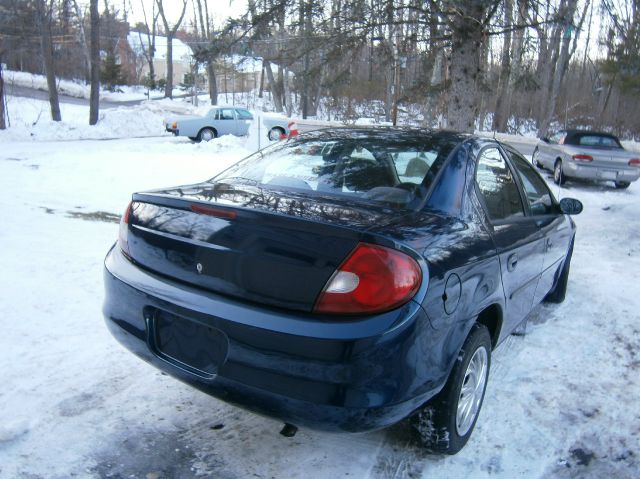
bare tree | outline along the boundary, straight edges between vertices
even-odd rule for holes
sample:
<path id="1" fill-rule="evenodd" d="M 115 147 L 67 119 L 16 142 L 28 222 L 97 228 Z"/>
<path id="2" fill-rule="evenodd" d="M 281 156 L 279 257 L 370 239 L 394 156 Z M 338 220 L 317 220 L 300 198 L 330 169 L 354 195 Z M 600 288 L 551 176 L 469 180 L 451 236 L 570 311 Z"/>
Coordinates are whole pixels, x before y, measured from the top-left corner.
<path id="1" fill-rule="evenodd" d="M 160 16 L 163 22 L 166 38 L 167 36 L 167 74 L 165 88 L 165 97 L 172 98 L 173 84 L 173 50 L 172 43 L 176 33 L 185 15 L 187 3 L 187 0 L 182 0 L 182 10 L 178 20 L 171 28 L 169 24 L 163 8 L 163 0 L 156 0 Z"/>
<path id="2" fill-rule="evenodd" d="M 196 19 L 196 31 L 199 17 L 200 29 L 200 38 L 209 42 L 213 42 L 213 38 L 211 30 L 211 21 L 209 15 L 208 4 L 207 0 L 196 0 L 198 16 Z M 207 71 L 208 82 L 210 101 L 211 105 L 217 105 L 217 99 L 218 95 L 217 82 L 215 67 L 215 56 L 211 53 L 211 49 L 201 49 L 206 51 L 204 61 Z M 203 3 L 204 5 L 204 12 L 203 9 Z"/>
<path id="3" fill-rule="evenodd" d="M 507 93 L 509 86 L 509 79 L 511 70 L 512 36 L 511 28 L 513 23 L 513 0 L 505 0 L 504 5 L 504 27 L 505 31 L 503 41 L 503 46 L 501 54 L 501 65 L 496 98 L 496 104 L 492 124 L 492 130 L 504 131 L 508 121 L 506 109 Z"/>
<path id="4" fill-rule="evenodd" d="M 91 0 L 90 5 L 91 35 L 91 43 L 90 47 L 91 55 L 91 64 L 90 75 L 91 79 L 90 100 L 90 107 L 89 124 L 94 125 L 98 122 L 99 112 L 100 69 L 100 22 L 98 6 L 98 0 Z"/>
<path id="5" fill-rule="evenodd" d="M 569 65 L 569 61 L 574 50 L 570 49 L 572 42 L 572 34 L 575 29 L 573 22 L 573 18 L 577 7 L 577 0 L 563 0 L 559 9 L 557 24 L 553 34 L 558 35 L 554 39 L 556 51 L 553 56 L 555 60 L 554 70 L 552 75 L 547 76 L 547 80 L 550 80 L 550 88 L 543 90 L 546 99 L 543 103 L 538 131 L 540 136 L 546 136 L 555 111 L 562 81 Z M 587 8 L 586 7 L 577 28 L 580 28 L 586 15 Z M 578 35 L 578 29 L 575 34 Z"/>
<path id="6" fill-rule="evenodd" d="M 4 130 L 7 127 L 6 122 L 5 99 L 4 84 L 2 64 L 2 51 L 0 51 L 0 130 Z"/>
<path id="7" fill-rule="evenodd" d="M 41 36 L 41 48 L 47 81 L 52 121 L 61 121 L 61 116 L 56 81 L 55 64 L 53 54 L 53 49 L 51 31 L 51 25 L 53 13 L 54 0 L 47 1 L 45 0 L 37 0 L 37 13 Z"/>
<path id="8" fill-rule="evenodd" d="M 146 46 L 142 39 L 143 32 L 138 32 L 142 53 L 148 65 L 149 71 L 149 88 L 155 88 L 156 84 L 155 66 L 154 61 L 156 46 L 157 23 L 159 15 L 159 11 L 156 11 L 156 4 L 152 2 L 151 21 L 150 25 L 143 0 L 141 0 L 140 3 L 143 13 L 144 23 L 146 30 L 145 34 L 147 41 Z"/>
<path id="9" fill-rule="evenodd" d="M 86 36 L 84 25 L 84 15 L 81 9 L 77 0 L 72 0 L 73 8 L 78 21 L 78 38 L 82 51 L 84 55 L 84 63 L 86 70 L 85 77 L 90 83 L 91 71 L 91 55 Z"/>

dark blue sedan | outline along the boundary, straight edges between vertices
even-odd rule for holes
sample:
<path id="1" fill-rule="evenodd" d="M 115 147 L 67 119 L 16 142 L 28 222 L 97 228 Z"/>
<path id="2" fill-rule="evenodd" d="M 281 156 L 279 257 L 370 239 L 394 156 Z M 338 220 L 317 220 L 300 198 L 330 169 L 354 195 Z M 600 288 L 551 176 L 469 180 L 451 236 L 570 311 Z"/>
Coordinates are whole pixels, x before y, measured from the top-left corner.
<path id="1" fill-rule="evenodd" d="M 426 449 L 453 454 L 464 446 L 474 427 L 484 397 L 492 350 L 517 327 L 540 301 L 561 302 L 565 297 L 576 226 L 567 215 L 581 212 L 581 202 L 567 198 L 558 203 L 542 178 L 515 149 L 492 140 L 448 132 L 393 128 L 373 129 L 347 128 L 308 133 L 262 150 L 203 183 L 135 194 L 121 221 L 119 239 L 105 259 L 105 317 L 111 332 L 125 347 L 162 370 L 217 398 L 294 425 L 337 431 L 363 431 L 386 427 L 409 417 Z"/>

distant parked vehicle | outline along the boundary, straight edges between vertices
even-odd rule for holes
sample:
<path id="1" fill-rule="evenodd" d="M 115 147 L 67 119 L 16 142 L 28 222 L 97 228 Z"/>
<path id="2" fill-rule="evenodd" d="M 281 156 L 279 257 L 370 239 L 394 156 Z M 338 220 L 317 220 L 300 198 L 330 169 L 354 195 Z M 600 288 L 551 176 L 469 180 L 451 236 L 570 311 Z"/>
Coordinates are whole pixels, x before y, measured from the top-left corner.
<path id="1" fill-rule="evenodd" d="M 586 130 L 562 130 L 548 138 L 543 138 L 537 145 L 533 153 L 532 161 L 540 169 L 546 168 L 553 171 L 555 184 L 563 185 L 567 178 L 577 178 L 598 181 L 614 181 L 616 188 L 626 188 L 640 177 L 640 156 L 624 149 L 619 140 L 614 135 Z"/>
<path id="2" fill-rule="evenodd" d="M 177 136 L 186 136 L 193 141 L 208 141 L 224 135 L 247 136 L 251 122 L 255 119 L 247 109 L 234 107 L 222 106 L 210 109 L 206 116 L 183 116 L 170 119 L 165 122 L 165 130 Z M 265 117 L 262 121 L 267 130 L 267 138 L 272 141 L 279 140 L 283 135 L 288 137 L 290 133 L 289 124 L 287 118 Z"/>
<path id="3" fill-rule="evenodd" d="M 267 132 L 267 138 L 271 141 L 275 141 L 297 135 L 297 128 L 294 122 L 284 117 L 275 117 L 263 116 L 262 122 Z"/>

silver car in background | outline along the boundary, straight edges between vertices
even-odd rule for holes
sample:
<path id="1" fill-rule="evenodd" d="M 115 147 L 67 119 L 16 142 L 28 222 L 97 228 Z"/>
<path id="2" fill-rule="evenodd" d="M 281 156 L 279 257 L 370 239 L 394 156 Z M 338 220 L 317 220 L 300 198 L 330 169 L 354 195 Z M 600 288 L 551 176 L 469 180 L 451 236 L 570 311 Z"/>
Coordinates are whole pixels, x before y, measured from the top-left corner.
<path id="1" fill-rule="evenodd" d="M 225 135 L 246 136 L 248 132 L 253 116 L 249 111 L 243 108 L 231 107 L 217 107 L 212 109 L 204 116 L 184 116 L 173 118 L 166 120 L 165 125 L 166 130 L 177 136 L 186 136 L 195 141 L 209 141 L 217 137 Z"/>
<path id="2" fill-rule="evenodd" d="M 567 178 L 576 178 L 597 181 L 614 181 L 616 188 L 626 188 L 640 177 L 640 155 L 624 149 L 619 140 L 614 135 L 586 130 L 562 130 L 548 138 L 544 138 L 536 145 L 531 161 L 539 168 L 545 168 L 553 171 L 554 182 L 559 185 L 563 185 Z"/>
<path id="3" fill-rule="evenodd" d="M 244 108 L 232 106 L 221 106 L 210 109 L 206 116 L 181 116 L 165 120 L 165 130 L 177 136 L 186 136 L 194 142 L 209 141 L 215 138 L 225 135 L 246 136 L 254 117 L 250 111 Z M 296 124 L 284 117 L 276 116 L 263 116 L 262 118 L 258 117 L 266 131 L 266 136 L 271 142 L 292 136 L 294 132 L 290 130 L 290 125 Z"/>

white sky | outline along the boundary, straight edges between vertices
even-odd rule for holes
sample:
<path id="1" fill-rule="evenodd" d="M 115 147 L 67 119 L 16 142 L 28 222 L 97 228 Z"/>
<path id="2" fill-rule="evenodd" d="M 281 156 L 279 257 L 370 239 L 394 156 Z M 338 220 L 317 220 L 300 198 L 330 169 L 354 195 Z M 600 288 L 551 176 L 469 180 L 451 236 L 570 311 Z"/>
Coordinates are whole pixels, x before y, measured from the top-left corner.
<path id="1" fill-rule="evenodd" d="M 201 0 L 208 3 L 209 10 L 209 14 L 216 26 L 221 26 L 228 17 L 237 17 L 246 11 L 246 0 Z M 122 12 L 125 6 L 127 10 L 129 23 L 133 26 L 137 21 L 144 21 L 142 5 L 143 3 L 148 17 L 150 17 L 154 0 L 108 0 L 110 5 Z M 179 17 L 182 5 L 182 0 L 163 0 L 163 6 L 168 20 L 170 24 L 174 23 Z M 188 0 L 186 14 L 182 26 L 188 25 L 193 22 L 194 10 L 194 5 L 193 0 Z M 86 5 L 88 10 L 89 0 L 83 0 L 79 3 Z M 101 12 L 104 8 L 104 4 L 102 0 L 99 3 Z"/>

